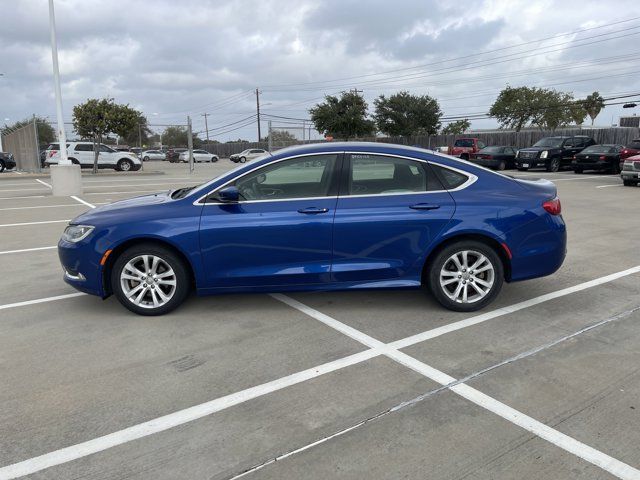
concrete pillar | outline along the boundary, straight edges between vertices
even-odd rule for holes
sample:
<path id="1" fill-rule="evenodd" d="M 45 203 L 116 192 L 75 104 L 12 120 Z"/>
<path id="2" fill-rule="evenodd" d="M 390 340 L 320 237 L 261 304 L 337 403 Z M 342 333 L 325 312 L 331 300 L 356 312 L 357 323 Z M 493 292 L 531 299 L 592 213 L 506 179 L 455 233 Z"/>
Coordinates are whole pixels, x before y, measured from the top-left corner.
<path id="1" fill-rule="evenodd" d="M 61 196 L 82 195 L 82 185 L 81 168 L 79 165 L 72 164 L 68 165 L 51 165 L 50 170 L 53 196 Z"/>

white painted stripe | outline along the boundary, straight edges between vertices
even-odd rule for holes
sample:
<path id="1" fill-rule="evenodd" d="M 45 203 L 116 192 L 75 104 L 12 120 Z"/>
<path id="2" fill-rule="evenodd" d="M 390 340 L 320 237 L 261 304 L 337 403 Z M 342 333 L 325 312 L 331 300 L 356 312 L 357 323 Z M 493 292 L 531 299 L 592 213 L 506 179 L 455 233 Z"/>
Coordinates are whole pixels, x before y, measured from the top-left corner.
<path id="1" fill-rule="evenodd" d="M 0 224 L 0 227 L 7 227 L 24 226 L 35 225 L 44 224 L 59 223 L 68 222 L 71 220 L 67 219 L 65 220 L 58 220 L 46 221 L 28 222 L 22 223 L 4 224 Z"/>
<path id="2" fill-rule="evenodd" d="M 94 208 L 96 208 L 96 206 L 83 200 L 80 198 L 74 195 L 72 195 L 71 198 L 93 209 Z"/>
<path id="3" fill-rule="evenodd" d="M 479 406 L 528 431 L 535 435 L 580 458 L 599 467 L 617 477 L 626 480 L 640 480 L 640 471 L 610 456 L 558 431 L 491 397 L 470 386 L 461 383 L 449 385 L 456 382 L 454 378 L 402 352 L 396 350 L 385 355 L 444 386 L 449 386 L 450 390 Z"/>
<path id="4" fill-rule="evenodd" d="M 41 187 L 37 188 L 30 188 L 10 189 L 0 189 L 0 193 L 15 192 L 21 192 L 32 191 L 41 192 L 46 187 Z"/>
<path id="5" fill-rule="evenodd" d="M 31 300 L 19 302 L 8 304 L 0 305 L 0 310 L 4 310 L 9 309 L 36 304 L 49 302 L 87 295 L 85 293 L 77 292 L 73 293 Z"/>
<path id="6" fill-rule="evenodd" d="M 575 178 L 559 179 L 552 179 L 553 182 L 564 181 L 587 180 L 585 179 L 601 178 L 606 177 L 611 178 L 611 175 L 594 175 L 592 176 L 576 176 Z"/>
<path id="7" fill-rule="evenodd" d="M 471 326 L 536 305 L 571 294 L 613 281 L 640 272 L 640 265 L 632 268 L 605 276 L 570 287 L 537 297 L 463 320 L 455 322 L 402 339 L 390 343 L 389 346 L 400 349 L 458 330 Z"/>
<path id="8" fill-rule="evenodd" d="M 4 251 L 0 251 L 0 255 L 7 254 L 21 253 L 37 251 L 44 250 L 55 249 L 58 247 L 56 246 L 49 246 L 45 247 L 40 247 L 24 249 L 14 250 Z"/>
<path id="9" fill-rule="evenodd" d="M 165 180 L 169 182 L 189 180 L 194 181 L 193 177 L 172 177 L 158 176 L 157 178 L 135 179 L 136 184 L 140 184 L 137 182 L 148 182 L 161 180 Z M 131 178 L 125 179 L 112 179 L 90 180 L 83 180 L 83 184 L 100 183 L 118 183 L 131 182 L 135 180 Z"/>
<path id="10" fill-rule="evenodd" d="M 388 345 L 383 345 L 377 348 L 382 351 L 385 356 L 436 382 L 475 404 L 490 411 L 512 423 L 580 458 L 595 465 L 624 480 L 640 480 L 640 471 L 610 456 L 564 434 L 532 418 L 467 385 L 458 382 L 455 378 L 420 361 Z M 335 326 L 337 330 L 368 346 L 371 342 L 380 343 L 379 341 L 343 323 L 294 300 L 285 302 L 289 305 L 331 327 Z M 273 298 L 283 301 L 290 299 L 283 295 L 278 295 Z"/>
<path id="11" fill-rule="evenodd" d="M 24 173 L 19 171 L 15 170 L 12 172 L 15 173 L 19 175 L 21 175 Z"/>
<path id="12" fill-rule="evenodd" d="M 465 384 L 458 384 L 449 389 L 453 391 L 464 398 L 545 440 L 570 453 L 598 467 L 621 479 L 628 480 L 640 480 L 640 470 L 622 462 L 604 453 L 538 421 L 515 409 Z"/>
<path id="13" fill-rule="evenodd" d="M 596 186 L 596 188 L 602 188 L 617 187 L 621 187 L 625 185 L 621 184 L 614 184 L 612 185 L 604 185 Z"/>
<path id="14" fill-rule="evenodd" d="M 8 200 L 21 199 L 40 198 L 44 198 L 49 196 L 41 195 L 30 195 L 28 196 L 20 196 L 4 197 L 0 197 L 0 200 Z M 3 192 L 1 191 L 0 191 L 1 194 Z"/>
<path id="15" fill-rule="evenodd" d="M 357 364 L 379 355 L 376 350 L 369 349 L 362 352 L 302 371 L 201 404 L 185 409 L 100 437 L 0 468 L 0 480 L 10 480 L 37 472 L 58 465 L 68 462 L 138 439 L 196 420 L 236 405 L 349 366 Z"/>
<path id="16" fill-rule="evenodd" d="M 68 204 L 50 205 L 28 206 L 20 207 L 14 207 L 0 208 L 0 211 L 18 210 L 35 209 L 49 208 L 72 207 L 80 207 L 80 205 L 76 203 L 72 204 Z M 95 203 L 95 205 L 103 205 L 107 202 L 98 202 L 100 203 Z"/>
<path id="17" fill-rule="evenodd" d="M 153 190 L 145 190 L 123 191 L 101 192 L 85 192 L 84 195 L 100 195 L 123 194 L 127 194 L 134 193 L 132 194 L 149 193 L 161 193 L 166 192 L 169 190 L 167 189 L 163 190 L 155 189 Z"/>
<path id="18" fill-rule="evenodd" d="M 118 187 L 116 188 L 125 187 L 135 187 L 142 186 L 146 187 L 151 186 L 174 185 L 178 182 L 162 182 L 160 183 L 131 184 L 115 185 L 111 184 L 105 185 L 93 185 L 89 187 L 93 189 L 98 188 L 111 188 Z M 199 182 L 191 180 L 193 181 L 183 183 L 186 187 L 191 184 L 198 184 Z"/>
<path id="19" fill-rule="evenodd" d="M 35 179 L 35 181 L 49 188 L 50 189 L 52 189 L 52 186 L 50 184 L 43 181 L 39 179 Z"/>

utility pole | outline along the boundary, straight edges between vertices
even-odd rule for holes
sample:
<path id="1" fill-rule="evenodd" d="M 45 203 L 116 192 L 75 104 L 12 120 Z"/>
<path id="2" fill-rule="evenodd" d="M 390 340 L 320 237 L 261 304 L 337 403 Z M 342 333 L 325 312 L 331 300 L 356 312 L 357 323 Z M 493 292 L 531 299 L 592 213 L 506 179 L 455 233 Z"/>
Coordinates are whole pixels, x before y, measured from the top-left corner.
<path id="1" fill-rule="evenodd" d="M 209 114 L 207 113 L 203 113 L 202 116 L 204 116 L 205 121 L 205 125 L 206 137 L 207 147 L 209 144 L 209 138 L 208 123 L 207 118 Z"/>
<path id="2" fill-rule="evenodd" d="M 189 173 L 193 173 L 194 168 L 193 155 L 193 145 L 192 126 L 192 122 L 190 116 L 187 116 L 187 123 L 188 139 L 189 165 Z"/>
<path id="3" fill-rule="evenodd" d="M 257 88 L 255 89 L 256 99 L 257 119 L 257 120 L 258 143 L 261 139 L 261 135 L 260 114 L 260 108 L 259 93 L 259 89 Z"/>

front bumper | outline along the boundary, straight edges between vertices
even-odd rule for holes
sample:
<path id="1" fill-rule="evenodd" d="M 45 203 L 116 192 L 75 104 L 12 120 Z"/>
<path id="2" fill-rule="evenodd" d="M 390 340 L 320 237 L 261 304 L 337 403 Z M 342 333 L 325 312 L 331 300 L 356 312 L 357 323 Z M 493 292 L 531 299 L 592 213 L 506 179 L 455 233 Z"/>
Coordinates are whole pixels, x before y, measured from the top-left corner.
<path id="1" fill-rule="evenodd" d="M 15 168 L 17 164 L 16 164 L 15 160 L 11 159 L 3 159 L 4 164 L 6 169 L 10 170 Z"/>
<path id="2" fill-rule="evenodd" d="M 102 267 L 100 264 L 101 257 L 93 248 L 91 244 L 83 241 L 76 243 L 72 243 L 61 239 L 58 244 L 58 254 L 63 270 L 63 280 L 76 289 L 82 292 L 103 297 L 105 297 L 102 279 Z"/>
<path id="3" fill-rule="evenodd" d="M 516 158 L 514 163 L 517 168 L 527 168 L 546 167 L 546 159 L 534 158 Z"/>
<path id="4" fill-rule="evenodd" d="M 629 171 L 623 170 L 620 175 L 623 180 L 639 180 L 640 182 L 640 171 Z"/>

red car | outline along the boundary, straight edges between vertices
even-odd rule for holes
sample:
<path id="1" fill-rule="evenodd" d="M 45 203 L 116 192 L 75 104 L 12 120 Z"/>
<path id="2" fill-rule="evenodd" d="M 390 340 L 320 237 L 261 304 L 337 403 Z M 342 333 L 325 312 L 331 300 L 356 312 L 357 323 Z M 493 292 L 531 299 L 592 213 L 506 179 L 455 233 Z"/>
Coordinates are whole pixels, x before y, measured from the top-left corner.
<path id="1" fill-rule="evenodd" d="M 626 146 L 620 151 L 620 170 L 622 170 L 625 159 L 632 156 L 640 155 L 640 138 L 633 140 Z"/>
<path id="2" fill-rule="evenodd" d="M 467 160 L 470 158 L 470 155 L 476 153 L 482 149 L 485 148 L 485 144 L 477 138 L 462 138 L 455 140 L 454 145 L 448 148 L 448 154 L 454 156 Z"/>

